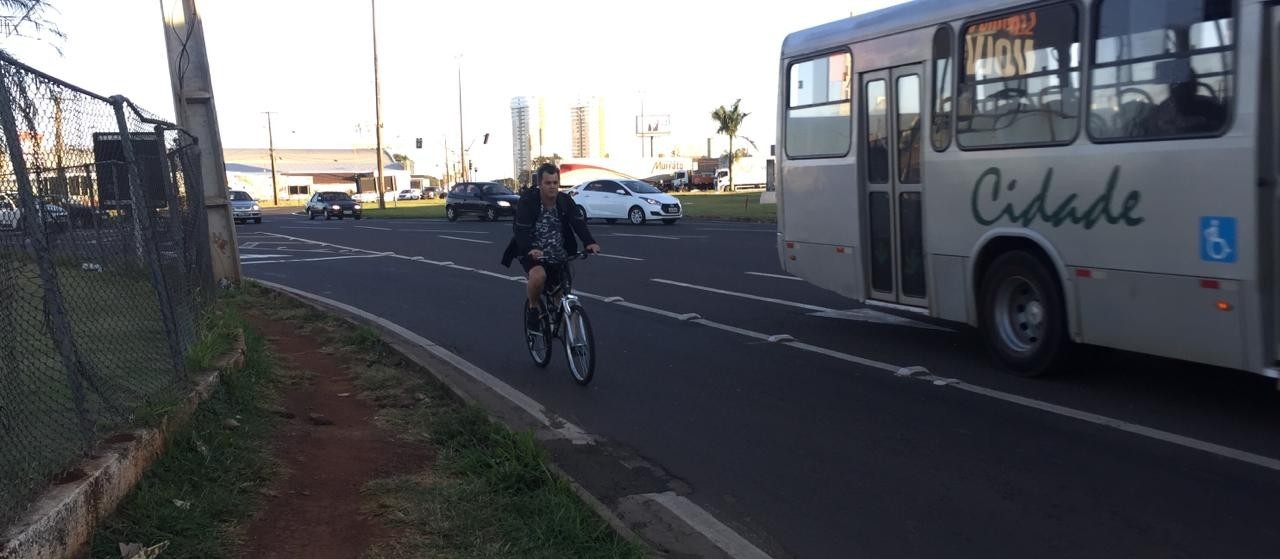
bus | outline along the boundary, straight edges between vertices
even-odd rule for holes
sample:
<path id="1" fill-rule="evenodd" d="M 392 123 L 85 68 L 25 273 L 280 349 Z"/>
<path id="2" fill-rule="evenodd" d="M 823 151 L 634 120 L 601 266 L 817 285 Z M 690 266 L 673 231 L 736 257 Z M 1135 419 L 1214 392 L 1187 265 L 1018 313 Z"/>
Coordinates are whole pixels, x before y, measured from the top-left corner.
<path id="1" fill-rule="evenodd" d="M 1279 379 L 1280 263 L 1276 222 L 1280 72 L 1280 3 L 1273 0 L 918 0 L 792 33 L 783 42 L 780 60 L 777 152 L 778 256 L 786 272 L 850 298 L 976 326 L 996 361 L 1011 372 L 1033 377 L 1061 367 L 1073 344 L 1095 345 L 1254 372 Z"/>

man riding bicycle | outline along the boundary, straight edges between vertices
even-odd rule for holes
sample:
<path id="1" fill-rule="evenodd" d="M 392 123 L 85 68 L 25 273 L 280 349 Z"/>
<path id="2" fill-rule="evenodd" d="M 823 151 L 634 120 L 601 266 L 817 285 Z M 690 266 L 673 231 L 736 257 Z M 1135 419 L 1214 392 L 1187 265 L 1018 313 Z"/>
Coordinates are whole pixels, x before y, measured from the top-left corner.
<path id="1" fill-rule="evenodd" d="M 539 329 L 538 301 L 549 276 L 552 282 L 560 282 L 555 266 L 549 275 L 544 263 L 564 262 L 569 254 L 577 253 L 577 237 L 582 239 L 586 253 L 599 253 L 600 247 L 590 233 L 585 220 L 576 210 L 576 205 L 568 195 L 560 192 L 560 174 L 557 165 L 546 163 L 537 168 L 534 187 L 523 190 L 515 212 L 512 238 L 503 255 L 502 264 L 508 268 L 517 257 L 527 274 L 527 292 L 526 325 L 529 330 Z"/>

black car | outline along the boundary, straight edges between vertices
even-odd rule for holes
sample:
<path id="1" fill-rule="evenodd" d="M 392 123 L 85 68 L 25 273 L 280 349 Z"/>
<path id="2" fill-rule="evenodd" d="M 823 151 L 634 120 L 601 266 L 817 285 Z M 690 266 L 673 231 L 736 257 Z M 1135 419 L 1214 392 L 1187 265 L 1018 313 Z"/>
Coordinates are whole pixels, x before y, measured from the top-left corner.
<path id="1" fill-rule="evenodd" d="M 479 215 L 482 220 L 495 221 L 502 217 L 513 216 L 519 196 L 500 183 L 488 182 L 467 182 L 455 184 L 450 190 L 446 198 L 446 216 L 449 221 L 455 221 L 463 214 Z"/>
<path id="2" fill-rule="evenodd" d="M 307 203 L 306 209 L 309 219 L 313 220 L 319 216 L 324 216 L 326 220 L 336 217 L 342 219 L 348 216 L 358 220 L 362 218 L 362 206 L 347 193 L 338 191 L 316 192 Z"/>
<path id="3" fill-rule="evenodd" d="M 105 210 L 85 202 L 68 198 L 51 198 L 44 201 L 60 207 L 68 212 L 70 226 L 74 228 L 86 229 L 93 228 L 110 219 L 109 213 Z"/>

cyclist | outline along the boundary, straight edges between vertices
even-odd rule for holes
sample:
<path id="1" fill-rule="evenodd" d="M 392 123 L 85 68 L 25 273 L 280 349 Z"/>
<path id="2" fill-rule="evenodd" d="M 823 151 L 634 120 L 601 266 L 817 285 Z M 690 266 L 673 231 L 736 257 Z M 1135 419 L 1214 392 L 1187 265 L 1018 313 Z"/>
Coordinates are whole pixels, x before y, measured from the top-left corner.
<path id="1" fill-rule="evenodd" d="M 549 278 L 554 284 L 560 281 L 559 267 L 544 267 L 543 262 L 553 263 L 564 262 L 568 255 L 577 252 L 577 238 L 581 238 L 587 252 L 596 254 L 601 248 L 591 235 L 585 220 L 576 210 L 576 205 L 568 195 L 560 192 L 560 173 L 557 165 L 545 163 L 536 170 L 534 187 L 522 191 L 514 217 L 513 236 L 503 255 L 502 264 L 507 268 L 517 257 L 527 274 L 526 327 L 536 331 L 539 327 L 538 299 Z"/>

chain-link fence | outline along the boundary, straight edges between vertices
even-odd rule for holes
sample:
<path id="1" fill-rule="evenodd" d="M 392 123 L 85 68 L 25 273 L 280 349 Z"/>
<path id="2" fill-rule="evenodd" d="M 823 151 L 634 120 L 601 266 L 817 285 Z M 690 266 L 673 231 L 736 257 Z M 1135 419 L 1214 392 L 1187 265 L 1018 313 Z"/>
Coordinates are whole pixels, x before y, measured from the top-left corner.
<path id="1" fill-rule="evenodd" d="M 105 98 L 53 78 L 0 54 L 0 296 L 0 528 L 15 519 L 45 487 L 72 474 L 68 470 L 107 436 L 125 429 L 180 395 L 187 384 L 186 358 L 198 335 L 199 318 L 213 291 L 199 158 L 193 137 L 139 109 L 123 97 Z"/>

